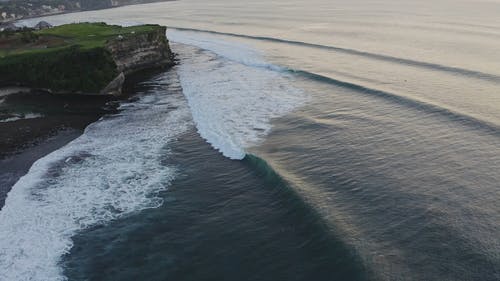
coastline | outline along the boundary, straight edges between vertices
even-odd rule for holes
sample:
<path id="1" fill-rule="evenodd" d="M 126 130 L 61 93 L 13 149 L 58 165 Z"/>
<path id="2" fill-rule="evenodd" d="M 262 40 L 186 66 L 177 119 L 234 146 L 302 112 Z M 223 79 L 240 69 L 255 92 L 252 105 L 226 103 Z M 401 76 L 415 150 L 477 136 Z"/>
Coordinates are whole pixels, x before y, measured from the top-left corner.
<path id="1" fill-rule="evenodd" d="M 139 93 L 136 88 L 139 83 L 147 80 L 160 72 L 159 68 L 144 70 L 130 76 L 124 83 L 122 97 L 104 96 L 61 95 L 38 91 L 12 93 L 8 95 L 2 96 L 3 100 L 0 104 L 0 110 L 5 110 L 5 104 L 14 108 L 16 103 L 31 105 L 46 109 L 42 117 L 18 120 L 10 122 L 0 122 L 0 166 L 5 168 L 0 169 L 0 210 L 3 208 L 7 195 L 15 183 L 28 172 L 31 167 L 36 161 L 66 145 L 83 134 L 86 127 L 100 119 L 104 115 L 118 112 L 117 105 L 119 101 L 132 98 Z"/>
<path id="2" fill-rule="evenodd" d="M 3 208 L 7 195 L 13 185 L 24 175 L 28 172 L 34 162 L 41 158 L 62 147 L 78 137 L 82 134 L 83 130 L 71 129 L 65 129 L 57 132 L 51 136 L 46 136 L 48 137 L 38 139 L 38 143 L 17 151 L 17 153 L 4 158 L 0 158 L 0 166 L 4 167 L 0 171 L 0 210 Z"/>
<path id="3" fill-rule="evenodd" d="M 10 20 L 0 21 L 0 25 L 8 24 L 11 23 L 15 24 L 21 21 L 26 20 L 41 18 L 59 15 L 69 14 L 90 11 L 94 11 L 112 9 L 128 6 L 142 5 L 147 4 L 163 2 L 168 2 L 179 1 L 177 0 L 160 0 L 156 1 L 152 0 L 154 1 L 149 1 L 142 3 L 128 4 L 115 6 L 111 7 L 95 9 L 83 9 L 67 11 L 63 11 L 54 13 L 41 14 L 37 15 L 33 15 L 25 16 L 21 18 L 18 18 Z"/>
<path id="4" fill-rule="evenodd" d="M 0 210 L 3 206 L 5 199 L 12 186 L 27 172 L 35 161 L 65 145 L 82 134 L 87 126 L 96 121 L 103 115 L 115 110 L 109 102 L 114 100 L 110 97 L 103 97 L 99 98 L 93 97 L 89 99 L 83 96 L 55 95 L 38 91 L 30 91 L 11 94 L 4 96 L 0 108 L 1 112 L 31 111 L 38 108 L 37 118 L 20 119 L 14 121 L 0 122 L 0 167 Z"/>
<path id="5" fill-rule="evenodd" d="M 103 115 L 117 113 L 119 101 L 129 98 L 135 94 L 134 85 L 148 78 L 150 74 L 166 69 L 175 64 L 165 33 L 165 27 L 152 25 L 135 28 L 129 27 L 121 36 L 121 27 L 112 31 L 119 34 L 119 38 L 114 41 L 98 41 L 103 39 L 99 38 L 92 41 L 81 35 L 81 28 L 75 31 L 70 28 L 68 34 L 76 34 L 84 39 L 78 43 L 91 45 L 94 51 L 96 42 L 102 45 L 100 54 L 105 54 L 105 64 L 99 64 L 100 56 L 93 53 L 76 53 L 68 47 L 67 53 L 71 55 L 67 61 L 74 62 L 83 60 L 84 67 L 74 70 L 67 64 L 47 63 L 47 54 L 23 57 L 24 62 L 7 62 L 2 76 L 5 80 L 0 87 L 0 165 L 4 168 L 0 170 L 0 209 L 2 208 L 8 193 L 19 178 L 26 174 L 35 161 L 60 148 L 84 133 L 86 127 L 100 119 Z M 81 24 L 88 30 L 100 30 L 105 38 L 112 36 L 111 28 L 104 24 Z M 32 73 L 30 77 L 24 77 L 24 69 L 37 69 L 38 73 L 52 73 L 51 85 L 44 85 L 48 81 L 44 75 L 38 76 Z M 53 61 L 65 61 L 63 56 L 57 56 L 62 50 L 56 49 Z M 88 79 L 84 80 L 77 75 L 87 73 Z M 90 93 L 100 90 L 98 95 L 81 94 L 85 92 Z M 11 86 L 22 82 L 27 84 L 23 87 Z M 108 83 L 106 79 L 114 77 L 117 73 L 119 75 Z M 94 69 L 102 70 L 94 76 Z M 34 63 L 34 58 L 38 58 L 38 64 Z M 73 80 L 77 82 L 76 86 L 72 84 Z M 87 61 L 90 56 L 94 61 Z M 71 69 L 70 74 L 64 70 Z M 102 81 L 101 85 L 95 82 Z M 70 86 L 65 89 L 63 85 Z"/>

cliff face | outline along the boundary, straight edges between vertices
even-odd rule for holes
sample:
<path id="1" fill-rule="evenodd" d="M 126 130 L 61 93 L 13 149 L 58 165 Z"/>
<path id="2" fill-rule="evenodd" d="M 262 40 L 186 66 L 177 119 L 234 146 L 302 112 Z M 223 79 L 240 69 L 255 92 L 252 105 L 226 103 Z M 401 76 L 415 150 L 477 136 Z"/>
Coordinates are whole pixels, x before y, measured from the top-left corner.
<path id="1" fill-rule="evenodd" d="M 118 76 L 105 87 L 100 94 L 110 94 L 117 95 L 121 94 L 121 89 L 126 76 L 141 70 L 173 65 L 173 55 L 170 49 L 166 35 L 166 27 L 159 26 L 152 31 L 138 34 L 133 33 L 125 35 L 121 35 L 114 39 L 107 42 L 105 48 L 108 50 L 116 65 Z"/>
<path id="2" fill-rule="evenodd" d="M 108 41 L 105 47 L 110 52 L 113 59 L 117 66 L 117 71 L 126 75 L 134 72 L 148 68 L 169 65 L 173 65 L 172 54 L 165 35 L 166 31 L 166 27 L 160 26 L 153 31 L 139 34 L 131 34 L 120 36 L 113 40 Z"/>

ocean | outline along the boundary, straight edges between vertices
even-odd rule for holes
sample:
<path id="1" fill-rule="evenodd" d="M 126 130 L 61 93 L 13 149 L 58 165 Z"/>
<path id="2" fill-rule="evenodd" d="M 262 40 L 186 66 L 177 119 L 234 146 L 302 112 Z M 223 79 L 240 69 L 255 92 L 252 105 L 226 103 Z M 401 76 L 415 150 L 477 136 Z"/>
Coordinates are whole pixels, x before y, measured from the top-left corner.
<path id="1" fill-rule="evenodd" d="M 241 1 L 219 0 L 184 0 L 54 16 L 43 19 L 53 24 L 92 21 L 129 25 L 151 22 L 169 26 L 167 34 L 178 63 L 173 69 L 150 76 L 135 86 L 135 96 L 120 103 L 118 113 L 108 114 L 86 128 L 80 137 L 37 161 L 12 188 L 0 212 L 0 280 L 440 280 L 500 280 L 500 1 L 461 0 L 411 1 L 381 0 Z M 38 18 L 23 23 L 34 24 Z"/>

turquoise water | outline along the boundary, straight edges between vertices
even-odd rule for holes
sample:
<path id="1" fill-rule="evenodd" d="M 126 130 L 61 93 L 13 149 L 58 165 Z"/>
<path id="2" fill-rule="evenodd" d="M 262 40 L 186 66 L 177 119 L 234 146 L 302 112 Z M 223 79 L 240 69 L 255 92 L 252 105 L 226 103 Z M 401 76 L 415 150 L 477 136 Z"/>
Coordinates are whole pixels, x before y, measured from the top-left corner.
<path id="1" fill-rule="evenodd" d="M 14 186 L 0 214 L 0 254 L 0 279 L 26 280 L 266 280 L 500 280 L 500 102 L 499 3 L 494 1 L 255 1 L 251 3 L 195 0 L 161 3 L 51 17 L 46 19 L 54 24 L 86 20 L 125 24 L 152 22 L 171 26 L 167 33 L 179 64 L 169 71 L 148 78 L 136 88 L 136 97 L 121 104 L 121 111 L 91 125 L 82 137 L 36 163 L 27 175 Z"/>

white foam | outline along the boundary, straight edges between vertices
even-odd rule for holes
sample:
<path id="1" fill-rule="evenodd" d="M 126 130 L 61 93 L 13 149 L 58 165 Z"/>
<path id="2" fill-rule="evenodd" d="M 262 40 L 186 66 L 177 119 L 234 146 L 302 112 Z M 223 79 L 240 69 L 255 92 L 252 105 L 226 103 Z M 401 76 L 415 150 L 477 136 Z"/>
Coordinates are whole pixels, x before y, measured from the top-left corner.
<path id="1" fill-rule="evenodd" d="M 147 208 L 156 207 L 163 203 L 157 193 L 166 189 L 175 174 L 175 168 L 162 165 L 162 157 L 166 157 L 169 142 L 189 127 L 192 122 L 186 102 L 180 93 L 176 95 L 166 92 L 165 85 L 150 94 L 143 96 L 140 100 L 123 106 L 123 111 L 117 116 L 104 118 L 88 127 L 83 135 L 66 146 L 37 161 L 26 175 L 17 182 L 8 195 L 5 205 L 0 212 L 0 280 L 14 280 L 18 281 L 31 280 L 43 281 L 48 280 L 65 280 L 59 263 L 62 256 L 72 248 L 71 238 L 76 232 L 91 226 L 108 222 L 121 216 Z M 172 79 L 166 76 L 167 81 Z"/>
<path id="2" fill-rule="evenodd" d="M 221 40 L 222 35 L 218 35 L 200 32 L 190 31 L 181 31 L 174 29 L 168 29 L 168 37 L 171 41 L 188 45 L 195 46 L 202 49 L 211 51 L 221 57 L 248 66 L 262 68 L 277 71 L 285 71 L 285 68 L 272 64 L 264 60 L 261 52 L 244 44 L 231 41 Z"/>
<path id="3" fill-rule="evenodd" d="M 43 117 L 43 115 L 38 113 L 25 113 L 27 114 L 16 115 L 18 116 L 11 117 L 4 119 L 0 119 L 0 122 L 4 122 L 3 123 L 7 122 L 11 122 L 19 120 L 28 119 L 32 119 L 39 118 Z M 0 99 L 0 103 L 4 101 Z"/>
<path id="4" fill-rule="evenodd" d="M 271 130 L 271 119 L 282 116 L 306 102 L 307 97 L 303 92 L 290 85 L 290 78 L 285 74 L 272 70 L 268 67 L 261 66 L 271 66 L 261 58 L 258 52 L 243 45 L 222 41 L 209 35 L 205 37 L 198 33 L 195 38 L 188 32 L 173 31 L 169 33 L 169 40 L 184 43 L 171 45 L 181 60 L 178 73 L 195 122 L 200 135 L 225 156 L 232 159 L 241 159 L 245 157 L 245 149 L 258 144 Z M 183 44 L 190 44 L 210 51 L 204 51 Z"/>
<path id="5" fill-rule="evenodd" d="M 0 97 L 23 92 L 29 92 L 30 90 L 29 88 L 21 87 L 4 87 L 0 88 Z"/>

